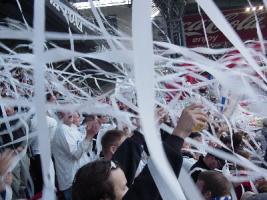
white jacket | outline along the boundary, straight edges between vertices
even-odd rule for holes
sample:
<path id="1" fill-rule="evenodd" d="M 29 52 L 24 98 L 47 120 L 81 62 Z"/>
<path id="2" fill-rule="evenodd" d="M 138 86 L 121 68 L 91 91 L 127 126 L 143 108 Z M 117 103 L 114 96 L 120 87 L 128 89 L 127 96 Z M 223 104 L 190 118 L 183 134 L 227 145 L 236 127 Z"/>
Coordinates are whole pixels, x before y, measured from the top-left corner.
<path id="1" fill-rule="evenodd" d="M 59 187 L 61 191 L 68 189 L 71 187 L 75 174 L 79 168 L 82 162 L 81 160 L 85 157 L 92 147 L 92 142 L 81 138 L 81 133 L 77 130 L 75 130 L 72 126 L 68 126 L 60 122 L 57 128 L 56 132 L 51 145 L 52 149 L 52 153 L 54 157 L 55 161 L 55 165 Z"/>

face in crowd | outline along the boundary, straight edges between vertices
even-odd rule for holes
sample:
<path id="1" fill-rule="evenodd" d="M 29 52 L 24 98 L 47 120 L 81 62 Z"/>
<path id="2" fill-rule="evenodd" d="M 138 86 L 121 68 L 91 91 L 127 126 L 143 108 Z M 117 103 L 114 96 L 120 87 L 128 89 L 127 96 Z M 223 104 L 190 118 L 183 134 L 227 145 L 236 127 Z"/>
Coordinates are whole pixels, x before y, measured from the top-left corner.
<path id="1" fill-rule="evenodd" d="M 124 173 L 116 164 L 111 161 L 102 160 L 98 160 L 87 164 L 78 170 L 73 183 L 72 192 L 72 198 L 78 200 L 89 200 L 87 199 L 94 200 L 121 200 L 128 190 L 127 183 Z"/>
<path id="2" fill-rule="evenodd" d="M 73 122 L 73 113 L 69 112 L 65 112 L 67 113 L 63 113 L 63 123 L 69 126 L 71 126 L 71 125 Z"/>
<path id="3" fill-rule="evenodd" d="M 80 114 L 78 112 L 74 112 L 72 116 L 73 116 L 73 124 L 77 126 L 80 126 L 81 119 L 80 118 Z"/>

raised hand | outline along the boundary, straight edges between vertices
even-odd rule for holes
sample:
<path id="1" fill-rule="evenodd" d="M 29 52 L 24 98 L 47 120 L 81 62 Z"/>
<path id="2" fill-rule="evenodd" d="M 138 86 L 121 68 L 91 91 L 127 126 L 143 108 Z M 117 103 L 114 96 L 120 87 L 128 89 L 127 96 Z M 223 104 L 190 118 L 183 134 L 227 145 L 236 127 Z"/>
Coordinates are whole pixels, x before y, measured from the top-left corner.
<path id="1" fill-rule="evenodd" d="M 208 120 L 208 116 L 202 111 L 203 107 L 202 105 L 197 104 L 193 104 L 188 107 L 184 109 L 177 123 L 177 125 L 174 130 L 173 135 L 180 136 L 178 137 L 184 138 L 188 137 L 191 133 L 194 127 L 199 126 L 203 126 L 204 128 Z"/>
<path id="2" fill-rule="evenodd" d="M 100 124 L 98 120 L 91 120 L 93 121 L 88 121 L 86 125 L 86 139 L 89 139 L 90 140 L 99 132 L 101 124 Z"/>
<path id="3" fill-rule="evenodd" d="M 15 151 L 13 150 L 7 149 L 2 153 L 0 155 L 0 176 L 4 176 L 7 172 L 7 171 L 10 166 L 15 155 Z"/>

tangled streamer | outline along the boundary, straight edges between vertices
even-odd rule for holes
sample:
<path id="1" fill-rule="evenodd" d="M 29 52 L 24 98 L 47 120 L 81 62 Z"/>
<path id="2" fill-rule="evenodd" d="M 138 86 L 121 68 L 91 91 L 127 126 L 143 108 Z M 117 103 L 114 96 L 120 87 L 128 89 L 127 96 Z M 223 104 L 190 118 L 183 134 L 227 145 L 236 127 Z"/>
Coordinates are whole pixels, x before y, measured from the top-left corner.
<path id="1" fill-rule="evenodd" d="M 47 32 L 42 26 L 45 20 L 44 9 L 44 1 L 36 1 L 34 12 L 34 25 L 30 27 L 24 17 L 24 23 L 11 19 L 4 19 L 0 24 L 0 64 L 1 106 L 2 114 L 0 122 L 6 124 L 7 129 L 1 135 L 8 134 L 12 140 L 8 143 L 0 144 L 2 148 L 11 144 L 22 142 L 27 146 L 30 138 L 39 136 L 42 141 L 41 149 L 44 175 L 48 177 L 49 159 L 50 153 L 44 156 L 49 148 L 49 138 L 40 133 L 47 129 L 46 124 L 42 122 L 35 133 L 30 133 L 27 122 L 35 112 L 39 122 L 43 121 L 46 112 L 50 110 L 58 111 L 63 110 L 78 111 L 84 114 L 97 114 L 108 115 L 116 119 L 121 127 L 129 127 L 132 131 L 136 125 L 132 122 L 132 118 L 140 118 L 142 122 L 144 133 L 151 155 L 152 171 L 157 172 L 152 174 L 154 179 L 161 177 L 163 182 L 169 186 L 169 194 L 162 193 L 163 199 L 196 199 L 195 194 L 185 189 L 193 187 L 192 183 L 188 183 L 185 178 L 180 178 L 178 182 L 172 174 L 162 149 L 158 148 L 159 140 L 154 122 L 154 107 L 161 107 L 173 123 L 168 125 L 164 124 L 159 127 L 170 133 L 184 108 L 193 102 L 202 103 L 209 114 L 211 132 L 202 132 L 204 139 L 224 146 L 214 132 L 217 124 L 221 123 L 231 135 L 237 130 L 245 132 L 256 144 L 254 132 L 262 128 L 262 120 L 267 117 L 267 64 L 266 53 L 267 41 L 263 40 L 242 42 L 229 25 L 218 9 L 207 9 L 216 5 L 211 1 L 198 0 L 199 5 L 206 13 L 218 28 L 227 36 L 233 47 L 221 49 L 201 48 L 187 48 L 166 42 L 152 41 L 152 30 L 140 34 L 140 28 L 151 25 L 150 13 L 151 7 L 149 2 L 133 1 L 133 38 L 113 28 L 102 15 L 101 11 L 94 7 L 91 0 L 92 10 L 96 23 L 83 19 L 83 23 L 91 34 L 73 34 L 70 28 L 68 33 Z M 187 142 L 214 155 L 247 168 L 250 180 L 267 176 L 266 170 L 238 155 L 233 151 L 231 155 L 217 150 L 207 145 L 188 139 Z M 12 131 L 8 121 L 18 119 L 27 132 L 23 137 L 13 138 Z M 75 45 L 78 41 L 90 43 L 95 47 L 85 52 L 76 50 Z M 247 151 L 257 157 L 257 162 L 265 165 L 264 160 L 255 149 L 246 143 Z M 53 198 L 54 193 L 53 188 L 45 177 L 47 199 Z M 9 106 L 16 106 L 18 110 L 16 115 L 9 117 L 4 109 Z M 50 104 L 46 102 L 44 96 L 49 93 L 57 96 L 56 104 Z M 68 9 L 61 1 L 53 0 L 58 9 Z M 229 179 L 239 181 L 244 177 L 233 176 L 229 175 Z M 26 152 L 22 151 L 18 155 L 13 167 Z M 4 40 L 13 40 L 16 45 L 11 47 Z M 57 41 L 63 41 L 69 45 L 61 46 Z M 165 172 L 170 171 L 163 176 L 157 175 L 160 171 Z M 120 109 L 118 105 L 123 105 L 129 109 Z M 72 12 L 78 18 L 82 18 L 78 13 Z M 144 22 L 136 23 L 140 17 Z M 73 22 L 66 18 L 68 24 Z"/>

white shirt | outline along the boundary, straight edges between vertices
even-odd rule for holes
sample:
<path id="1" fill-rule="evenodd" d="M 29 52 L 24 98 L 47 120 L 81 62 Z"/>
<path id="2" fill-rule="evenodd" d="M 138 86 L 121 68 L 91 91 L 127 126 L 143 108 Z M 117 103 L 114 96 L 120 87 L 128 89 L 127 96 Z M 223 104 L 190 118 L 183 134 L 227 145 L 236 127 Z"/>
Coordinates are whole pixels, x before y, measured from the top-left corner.
<path id="1" fill-rule="evenodd" d="M 70 188 L 72 184 L 75 175 L 80 166 L 83 162 L 83 159 L 87 153 L 92 147 L 92 142 L 87 140 L 81 140 L 81 133 L 73 128 L 73 126 L 68 126 L 60 122 L 56 130 L 56 133 L 52 141 L 52 153 L 54 157 L 55 161 L 55 165 L 56 169 L 59 188 L 62 191 Z"/>
<path id="2" fill-rule="evenodd" d="M 189 172 L 190 172 L 191 167 L 198 161 L 193 158 L 185 157 L 183 157 L 183 164 L 182 164 L 186 171 Z"/>
<path id="3" fill-rule="evenodd" d="M 77 170 L 81 167 L 88 163 L 88 162 L 92 161 L 92 157 L 91 159 L 87 154 L 92 152 L 92 149 L 93 145 L 90 145 L 85 154 L 84 152 L 78 162 Z M 86 133 L 79 131 L 79 128 L 75 125 L 73 124 L 71 127 L 71 128 L 73 132 L 77 138 L 78 143 L 79 142 L 82 142 L 84 139 L 85 141 Z"/>

